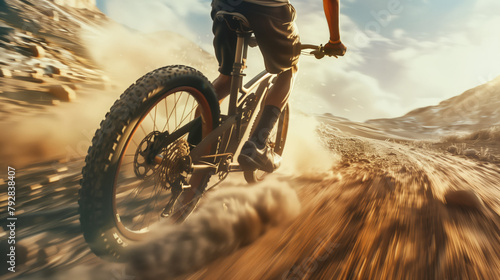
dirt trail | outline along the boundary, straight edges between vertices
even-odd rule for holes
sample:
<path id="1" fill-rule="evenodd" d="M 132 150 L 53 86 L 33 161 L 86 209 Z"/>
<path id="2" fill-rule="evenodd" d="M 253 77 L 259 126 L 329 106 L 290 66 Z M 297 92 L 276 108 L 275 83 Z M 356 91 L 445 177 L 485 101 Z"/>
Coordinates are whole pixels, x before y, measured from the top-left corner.
<path id="1" fill-rule="evenodd" d="M 179 279 L 417 279 L 500 279 L 500 202 L 499 198 L 500 170 L 497 166 L 489 165 L 413 147 L 383 141 L 334 136 L 327 132 L 329 145 L 343 152 L 343 163 L 335 169 L 337 177 L 316 182 L 295 180 L 287 182 L 297 190 L 303 206 L 302 213 L 292 225 L 272 231 L 253 244 L 209 266 L 204 270 Z M 467 209 L 446 205 L 443 197 L 446 192 L 455 189 L 472 189 L 485 202 L 482 209 Z"/>
<path id="2" fill-rule="evenodd" d="M 431 151 L 427 148 L 351 136 L 328 126 L 321 133 L 328 146 L 343 156 L 332 176 L 299 178 L 276 174 L 275 179 L 286 183 L 296 190 L 302 204 L 302 212 L 292 224 L 273 229 L 253 243 L 226 257 L 217 260 L 199 271 L 177 278 L 190 280 L 199 279 L 500 279 L 500 170 L 498 166 Z M 19 219 L 24 222 L 19 225 L 18 237 L 21 250 L 25 250 L 25 265 L 18 268 L 17 279 L 60 279 L 56 275 L 76 266 L 85 265 L 93 270 L 91 275 L 110 266 L 91 254 L 83 239 L 78 225 L 77 202 L 78 181 L 82 160 L 70 162 L 54 162 L 32 166 L 19 172 L 18 183 L 22 188 L 19 192 Z M 444 198 L 445 192 L 455 189 L 472 189 L 485 204 L 478 209 L 461 208 L 447 205 Z M 114 273 L 102 279 L 122 279 Z M 0 275 L 0 279 L 12 279 L 12 275 Z"/>

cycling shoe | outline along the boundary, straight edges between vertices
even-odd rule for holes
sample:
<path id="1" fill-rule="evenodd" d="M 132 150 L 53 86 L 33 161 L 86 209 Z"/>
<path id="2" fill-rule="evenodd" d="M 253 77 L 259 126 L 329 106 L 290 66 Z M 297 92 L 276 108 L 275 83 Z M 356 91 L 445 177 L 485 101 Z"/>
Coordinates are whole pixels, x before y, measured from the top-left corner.
<path id="1" fill-rule="evenodd" d="M 257 169 L 262 170 L 269 173 L 273 172 L 280 167 L 282 158 L 277 154 L 267 145 L 263 149 L 259 149 L 254 142 L 250 141 L 246 141 L 242 148 L 240 155 L 238 157 L 238 161 L 242 169 L 246 171 L 252 171 Z"/>

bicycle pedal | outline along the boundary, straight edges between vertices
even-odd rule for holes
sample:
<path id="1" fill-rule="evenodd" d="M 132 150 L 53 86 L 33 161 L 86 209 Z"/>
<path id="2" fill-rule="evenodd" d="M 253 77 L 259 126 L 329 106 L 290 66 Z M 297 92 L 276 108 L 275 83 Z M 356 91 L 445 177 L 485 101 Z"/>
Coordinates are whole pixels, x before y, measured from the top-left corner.
<path id="1" fill-rule="evenodd" d="M 241 170 L 246 171 L 254 171 L 258 169 L 258 166 L 256 162 L 249 157 L 244 155 L 240 155 L 238 158 L 239 166 Z"/>

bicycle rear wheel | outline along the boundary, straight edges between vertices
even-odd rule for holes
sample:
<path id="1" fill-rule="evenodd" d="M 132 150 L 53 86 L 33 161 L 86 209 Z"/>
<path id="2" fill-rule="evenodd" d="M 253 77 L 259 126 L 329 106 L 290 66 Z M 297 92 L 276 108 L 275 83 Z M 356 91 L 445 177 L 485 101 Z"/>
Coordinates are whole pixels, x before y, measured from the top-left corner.
<path id="1" fill-rule="evenodd" d="M 278 121 L 273 129 L 270 134 L 269 139 L 269 143 L 270 147 L 274 149 L 274 152 L 281 156 L 284 150 L 286 139 L 288 133 L 289 117 L 289 105 L 287 104 L 284 109 L 281 113 Z M 263 180 L 268 173 L 264 171 L 260 170 L 256 170 L 252 171 L 244 171 L 244 176 L 245 180 L 249 183 L 255 183 Z M 261 111 L 256 119 L 255 124 L 260 119 Z"/>
<path id="2" fill-rule="evenodd" d="M 202 193 L 210 174 L 197 175 L 196 183 L 186 181 L 190 166 L 190 150 L 195 143 L 190 139 L 191 134 L 201 133 L 201 139 L 217 127 L 219 120 L 219 107 L 215 93 L 211 84 L 200 72 L 185 66 L 169 66 L 154 71 L 146 75 L 129 88 L 114 104 L 94 136 L 82 173 L 79 207 L 80 219 L 85 239 L 94 253 L 103 258 L 116 261 L 124 260 L 127 245 L 147 238 L 150 226 L 164 217 L 178 223 L 193 210 L 199 196 L 195 196 L 189 201 L 175 199 L 186 184 L 191 183 L 191 190 Z M 172 211 L 165 213 L 165 209 L 173 200 Z M 179 210 L 183 215 L 170 215 Z"/>

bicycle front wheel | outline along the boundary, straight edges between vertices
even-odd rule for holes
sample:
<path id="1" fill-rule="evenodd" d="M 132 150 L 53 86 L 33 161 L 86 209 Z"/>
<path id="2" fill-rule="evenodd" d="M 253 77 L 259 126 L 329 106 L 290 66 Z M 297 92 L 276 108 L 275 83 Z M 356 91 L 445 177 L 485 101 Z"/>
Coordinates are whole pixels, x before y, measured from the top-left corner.
<path id="1" fill-rule="evenodd" d="M 186 174 L 190 169 L 189 155 L 191 148 L 200 140 L 217 127 L 219 119 L 219 105 L 212 85 L 200 72 L 185 66 L 169 66 L 154 71 L 144 76 L 128 89 L 113 106 L 93 138 L 82 174 L 79 205 L 80 219 L 85 239 L 95 254 L 106 259 L 117 261 L 123 260 L 126 253 L 125 248 L 132 243 L 145 239 L 148 234 L 150 226 L 162 219 L 175 216 L 170 213 L 165 214 L 166 205 L 173 201 L 172 211 L 192 211 L 193 207 L 186 208 L 185 201 L 178 201 L 172 197 L 177 197 L 176 190 L 182 191 L 183 185 L 188 184 Z M 201 179 L 197 174 L 196 185 L 191 185 L 191 189 L 203 189 L 210 174 L 204 174 Z M 176 216 L 186 217 L 188 213 Z"/>

